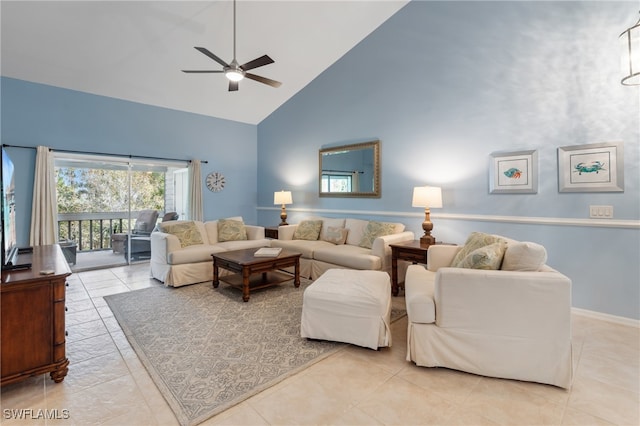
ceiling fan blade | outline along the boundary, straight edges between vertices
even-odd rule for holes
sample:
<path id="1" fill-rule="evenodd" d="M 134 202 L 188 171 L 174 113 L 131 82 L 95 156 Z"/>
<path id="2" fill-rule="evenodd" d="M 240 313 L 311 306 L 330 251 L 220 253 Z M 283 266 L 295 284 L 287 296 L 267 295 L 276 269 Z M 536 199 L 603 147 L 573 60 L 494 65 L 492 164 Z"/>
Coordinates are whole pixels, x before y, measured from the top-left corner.
<path id="1" fill-rule="evenodd" d="M 240 67 L 246 71 L 266 65 L 273 63 L 274 63 L 274 60 L 272 59 L 267 55 L 264 55 L 260 57 L 246 63 L 240 66 Z"/>
<path id="2" fill-rule="evenodd" d="M 228 66 L 228 64 L 217 56 L 204 47 L 195 47 L 195 49 L 199 51 L 223 66 Z"/>
<path id="3" fill-rule="evenodd" d="M 230 81 L 229 82 L 229 87 L 228 91 L 237 91 L 238 89 L 238 82 Z"/>
<path id="4" fill-rule="evenodd" d="M 277 81 L 273 80 L 260 76 L 251 73 L 247 73 L 246 72 L 245 77 L 271 86 L 276 88 L 281 86 L 282 83 Z"/>
<path id="5" fill-rule="evenodd" d="M 225 71 L 221 70 L 182 70 L 182 72 L 187 73 L 222 73 Z"/>

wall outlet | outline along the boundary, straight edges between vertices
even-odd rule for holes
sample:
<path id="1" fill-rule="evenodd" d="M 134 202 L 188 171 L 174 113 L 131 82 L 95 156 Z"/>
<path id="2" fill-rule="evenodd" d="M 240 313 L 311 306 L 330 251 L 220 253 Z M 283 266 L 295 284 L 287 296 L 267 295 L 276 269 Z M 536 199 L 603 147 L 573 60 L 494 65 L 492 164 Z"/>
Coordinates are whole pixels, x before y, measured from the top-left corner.
<path id="1" fill-rule="evenodd" d="M 608 219 L 613 218 L 613 206 L 591 205 L 589 208 L 589 218 Z"/>

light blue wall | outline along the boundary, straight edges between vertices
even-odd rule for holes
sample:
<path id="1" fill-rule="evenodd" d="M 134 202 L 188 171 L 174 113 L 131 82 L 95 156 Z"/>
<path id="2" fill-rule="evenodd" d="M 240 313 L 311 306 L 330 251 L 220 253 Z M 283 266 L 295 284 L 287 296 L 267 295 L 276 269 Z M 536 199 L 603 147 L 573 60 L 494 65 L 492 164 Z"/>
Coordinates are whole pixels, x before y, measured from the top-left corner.
<path id="1" fill-rule="evenodd" d="M 549 253 L 549 263 L 573 279 L 573 306 L 640 320 L 640 234 L 638 223 L 640 216 L 640 88 L 620 85 L 618 35 L 637 20 L 637 2 L 452 2 L 412 1 L 258 126 L 258 223 L 269 226 L 278 223 L 278 208 L 272 204 L 272 191 L 283 189 L 293 192 L 293 204 L 288 207 L 290 224 L 310 214 L 363 216 L 402 222 L 419 235 L 422 212 L 411 207 L 412 187 L 429 184 L 442 186 L 444 208 L 431 211 L 437 239 L 461 244 L 473 229 L 544 243 Z M 381 139 L 382 193 L 381 199 L 344 199 L 318 198 L 317 191 L 318 148 L 353 142 Z M 624 141 L 625 193 L 558 193 L 557 147 L 614 141 Z M 538 150 L 540 183 L 537 194 L 489 194 L 488 169 L 492 151 Z M 621 228 L 580 225 L 588 217 L 589 205 L 612 205 Z M 503 221 L 501 215 L 517 220 L 532 218 L 532 224 Z"/>
<path id="2" fill-rule="evenodd" d="M 1 78 L 1 135 L 3 144 L 30 146 L 44 145 L 54 149 L 146 156 L 184 160 L 194 159 L 207 160 L 209 164 L 202 164 L 204 213 L 205 219 L 242 215 L 246 223 L 256 223 L 257 141 L 257 126 L 172 110 L 7 78 Z M 35 158 L 35 150 L 14 148 L 6 149 L 16 165 L 17 177 L 16 184 L 17 212 L 21 213 L 17 231 L 20 244 L 27 245 L 28 241 Z M 204 185 L 204 177 L 211 171 L 220 171 L 226 176 L 226 185 L 223 191 L 216 193 L 209 192 Z"/>

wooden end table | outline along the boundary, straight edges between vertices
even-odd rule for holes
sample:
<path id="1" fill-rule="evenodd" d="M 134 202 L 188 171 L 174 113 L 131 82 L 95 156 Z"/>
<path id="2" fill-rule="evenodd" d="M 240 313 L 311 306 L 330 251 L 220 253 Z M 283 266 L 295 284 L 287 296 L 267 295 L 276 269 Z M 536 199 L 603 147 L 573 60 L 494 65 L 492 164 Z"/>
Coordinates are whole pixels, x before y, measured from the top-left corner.
<path id="1" fill-rule="evenodd" d="M 394 244 L 390 244 L 392 252 L 392 272 L 391 276 L 392 280 L 392 295 L 397 296 L 399 292 L 398 267 L 398 260 L 403 260 L 410 261 L 414 264 L 427 264 L 427 255 L 428 247 L 422 247 L 419 240 L 413 240 L 411 241 L 407 241 Z"/>
<path id="2" fill-rule="evenodd" d="M 259 248 L 253 248 L 212 254 L 213 262 L 213 288 L 219 288 L 219 267 L 236 273 L 223 278 L 228 285 L 242 289 L 243 295 L 243 302 L 249 301 L 251 290 L 273 286 L 292 279 L 289 275 L 276 270 L 294 266 L 294 285 L 297 289 L 300 285 L 299 262 L 302 253 L 288 251 L 283 249 L 277 257 L 255 257 L 254 254 Z M 262 275 L 255 276 L 258 272 Z"/>
<path id="3" fill-rule="evenodd" d="M 279 231 L 279 227 L 277 226 L 274 226 L 270 227 L 265 227 L 265 238 L 272 239 L 278 239 Z"/>

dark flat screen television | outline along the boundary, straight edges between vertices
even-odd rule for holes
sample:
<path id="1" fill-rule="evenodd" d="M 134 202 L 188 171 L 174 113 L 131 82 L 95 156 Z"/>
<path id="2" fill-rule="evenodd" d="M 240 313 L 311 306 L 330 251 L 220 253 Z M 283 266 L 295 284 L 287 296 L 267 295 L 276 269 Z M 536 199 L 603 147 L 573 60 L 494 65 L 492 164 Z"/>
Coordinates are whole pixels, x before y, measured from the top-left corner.
<path id="1" fill-rule="evenodd" d="M 1 208 L 2 231 L 1 258 L 1 270 L 20 269 L 30 268 L 31 264 L 27 262 L 23 262 L 19 260 L 18 255 L 20 251 L 17 245 L 16 230 L 15 191 L 15 169 L 12 161 L 3 147 L 1 150 L 1 158 L 0 179 L 2 182 L 2 191 L 1 195 L 2 199 Z"/>

